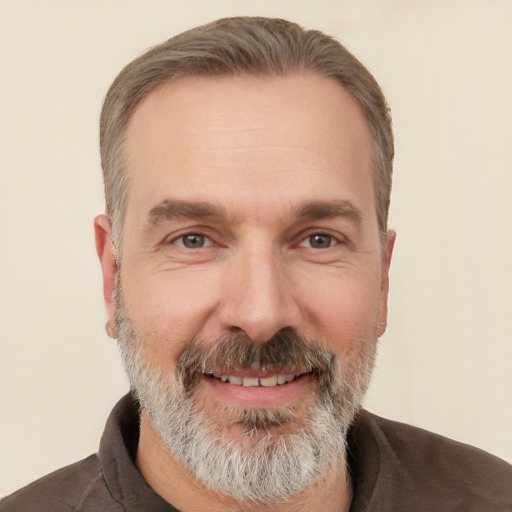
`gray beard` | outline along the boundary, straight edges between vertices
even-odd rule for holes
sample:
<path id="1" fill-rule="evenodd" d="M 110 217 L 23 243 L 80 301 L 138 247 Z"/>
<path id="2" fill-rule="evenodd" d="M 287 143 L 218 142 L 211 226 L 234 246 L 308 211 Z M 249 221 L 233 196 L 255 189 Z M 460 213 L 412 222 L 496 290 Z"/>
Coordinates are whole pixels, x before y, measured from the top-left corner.
<path id="1" fill-rule="evenodd" d="M 370 379 L 374 357 L 373 343 L 358 341 L 357 360 L 343 369 L 337 356 L 317 343 L 309 343 L 293 332 L 280 332 L 265 344 L 258 344 L 240 335 L 221 340 L 208 349 L 194 339 L 182 353 L 173 375 L 165 375 L 157 368 L 151 368 L 143 356 L 144 344 L 133 329 L 118 286 L 117 295 L 117 323 L 118 341 L 123 363 L 133 391 L 151 420 L 157 432 L 175 458 L 207 487 L 241 502 L 256 502 L 270 504 L 286 500 L 305 490 L 331 470 L 340 470 L 345 464 L 346 434 L 360 406 Z M 308 364 L 318 382 L 316 397 L 306 414 L 298 415 L 295 406 L 254 409 L 226 405 L 224 410 L 216 404 L 198 410 L 195 399 L 198 375 L 219 367 L 220 360 L 225 368 L 248 368 L 256 361 L 264 368 L 304 367 Z M 243 425 L 243 432 L 237 440 L 227 440 L 224 433 L 233 424 Z M 291 421 L 298 422 L 299 427 L 292 433 L 276 434 L 271 432 L 273 427 L 281 427 Z M 212 422 L 211 417 L 226 417 L 226 423 L 220 427 Z"/>

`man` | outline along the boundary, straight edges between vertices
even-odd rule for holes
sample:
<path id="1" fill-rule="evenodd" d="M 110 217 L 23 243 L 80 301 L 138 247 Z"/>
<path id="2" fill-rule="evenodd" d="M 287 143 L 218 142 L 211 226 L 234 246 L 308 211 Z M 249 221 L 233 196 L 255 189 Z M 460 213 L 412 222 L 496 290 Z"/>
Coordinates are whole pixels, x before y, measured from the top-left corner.
<path id="1" fill-rule="evenodd" d="M 102 269 L 109 336 L 117 338 L 132 390 L 111 412 L 98 454 L 56 472 L 1 501 L 0 510 L 106 510 L 209 511 L 228 510 L 331 511 L 512 510 L 512 467 L 490 455 L 426 432 L 379 418 L 359 409 L 371 375 L 377 341 L 386 329 L 388 274 L 395 236 L 387 227 L 393 153 L 391 123 L 385 99 L 370 73 L 334 39 L 281 20 L 238 18 L 222 20 L 178 35 L 133 61 L 117 77 L 107 95 L 101 116 L 101 150 L 108 212 L 95 220 L 96 244 Z"/>

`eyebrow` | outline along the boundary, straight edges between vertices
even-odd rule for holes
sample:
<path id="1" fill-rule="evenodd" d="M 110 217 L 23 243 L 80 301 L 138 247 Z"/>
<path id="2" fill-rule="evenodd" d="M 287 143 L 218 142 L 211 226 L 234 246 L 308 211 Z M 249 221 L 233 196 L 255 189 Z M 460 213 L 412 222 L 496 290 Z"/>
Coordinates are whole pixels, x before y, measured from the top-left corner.
<path id="1" fill-rule="evenodd" d="M 157 204 L 149 211 L 148 218 L 148 225 L 154 226 L 163 221 L 170 220 L 181 217 L 185 218 L 208 219 L 218 221 L 226 221 L 228 216 L 226 212 L 223 208 L 207 202 L 198 202 L 166 199 Z M 330 201 L 308 201 L 301 204 L 293 210 L 293 217 L 300 220 L 315 220 L 339 217 L 347 219 L 356 222 L 360 222 L 362 218 L 361 210 L 354 206 L 350 201 L 344 200 L 334 200 Z"/>
<path id="2" fill-rule="evenodd" d="M 150 210 L 148 216 L 148 223 L 153 226 L 157 225 L 161 221 L 174 219 L 179 217 L 204 219 L 205 218 L 219 220 L 226 218 L 226 214 L 223 209 L 207 202 L 194 202 L 166 199 L 159 203 Z"/>
<path id="3" fill-rule="evenodd" d="M 337 217 L 345 218 L 355 222 L 361 222 L 363 216 L 361 210 L 354 205 L 350 201 L 344 200 L 334 200 L 330 201 L 309 201 L 302 204 L 297 207 L 294 212 L 294 216 L 299 219 L 311 220 L 332 218 Z"/>

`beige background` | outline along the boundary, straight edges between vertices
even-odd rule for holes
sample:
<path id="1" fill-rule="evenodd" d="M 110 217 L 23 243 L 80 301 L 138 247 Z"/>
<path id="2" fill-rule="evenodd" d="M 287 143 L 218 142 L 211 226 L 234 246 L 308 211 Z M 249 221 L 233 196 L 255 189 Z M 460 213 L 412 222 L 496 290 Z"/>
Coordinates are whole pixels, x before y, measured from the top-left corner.
<path id="1" fill-rule="evenodd" d="M 512 99 L 512 2 L 508 0 L 455 1 L 231 0 L 198 1 L 70 0 L 4 0 L 0 7 L 0 494 L 6 494 L 40 475 L 95 451 L 109 410 L 127 388 L 114 343 L 105 336 L 99 269 L 93 247 L 92 219 L 103 207 L 97 140 L 97 121 L 101 101 L 110 82 L 125 63 L 149 46 L 192 26 L 226 15 L 253 14 L 286 17 L 337 36 L 370 68 L 382 85 L 393 109 L 397 149 L 391 223 L 399 233 L 393 266 L 389 329 L 382 341 L 377 371 L 366 405 L 384 416 L 409 422 L 476 445 L 512 461 Z"/>

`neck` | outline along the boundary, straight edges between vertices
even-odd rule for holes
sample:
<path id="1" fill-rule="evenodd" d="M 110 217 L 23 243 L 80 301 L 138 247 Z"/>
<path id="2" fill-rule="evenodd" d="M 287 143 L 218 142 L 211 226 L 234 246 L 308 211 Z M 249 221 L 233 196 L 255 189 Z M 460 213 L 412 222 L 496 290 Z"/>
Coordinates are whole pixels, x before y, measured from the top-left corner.
<path id="1" fill-rule="evenodd" d="M 241 503 L 227 496 L 219 494 L 206 487 L 193 476 L 180 462 L 175 459 L 158 434 L 146 413 L 142 410 L 141 417 L 140 436 L 136 459 L 137 466 L 149 485 L 162 497 L 182 512 L 191 512 L 199 510 L 206 512 L 214 512 L 221 510 L 228 512 L 257 512 L 264 511 L 287 512 L 310 511 L 333 512 L 348 511 L 351 500 L 351 493 L 346 465 L 341 463 L 339 467 L 332 468 L 309 488 L 300 494 L 283 502 L 270 505 L 252 502 Z"/>

